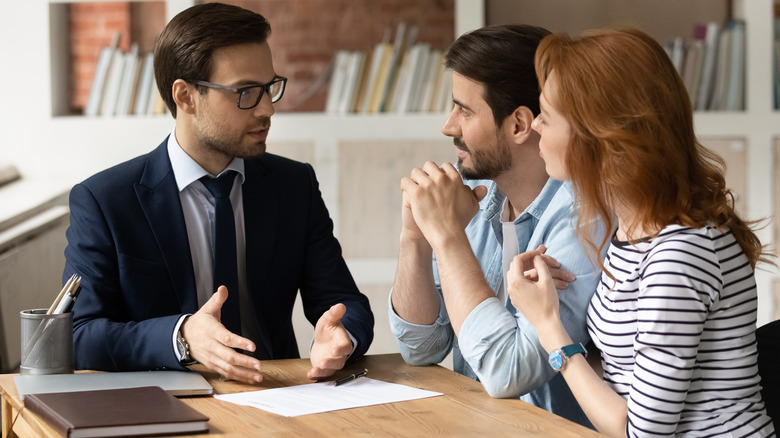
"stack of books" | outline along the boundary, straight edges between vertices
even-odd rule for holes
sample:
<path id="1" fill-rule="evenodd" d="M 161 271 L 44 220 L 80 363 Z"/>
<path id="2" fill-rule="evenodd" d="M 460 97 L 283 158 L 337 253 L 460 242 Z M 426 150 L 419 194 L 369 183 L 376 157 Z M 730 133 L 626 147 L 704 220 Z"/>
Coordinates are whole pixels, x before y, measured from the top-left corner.
<path id="1" fill-rule="evenodd" d="M 683 37 L 678 37 L 664 45 L 666 50 L 684 82 L 694 110 L 699 111 L 741 111 L 745 109 L 745 23 L 740 20 L 731 20 L 722 26 L 716 22 L 695 25 L 693 36 L 687 43 Z"/>
<path id="2" fill-rule="evenodd" d="M 167 110 L 163 101 L 158 92 L 153 71 L 153 53 L 140 54 L 137 43 L 133 43 L 129 52 L 123 52 L 118 46 L 120 34 L 116 34 L 110 45 L 102 49 L 98 57 L 97 64 L 88 99 L 84 112 L 85 116 L 101 116 L 152 115 L 165 114 Z"/>
<path id="3" fill-rule="evenodd" d="M 386 32 L 382 41 L 375 46 L 373 50 L 353 51 L 344 50 L 337 52 L 333 61 L 325 112 L 333 114 L 362 113 L 401 113 L 424 112 L 445 112 L 451 110 L 451 75 L 443 68 L 443 50 L 432 48 L 429 44 L 416 41 L 417 27 L 407 28 L 403 22 L 397 26 L 395 37 L 390 43 L 390 31 Z"/>

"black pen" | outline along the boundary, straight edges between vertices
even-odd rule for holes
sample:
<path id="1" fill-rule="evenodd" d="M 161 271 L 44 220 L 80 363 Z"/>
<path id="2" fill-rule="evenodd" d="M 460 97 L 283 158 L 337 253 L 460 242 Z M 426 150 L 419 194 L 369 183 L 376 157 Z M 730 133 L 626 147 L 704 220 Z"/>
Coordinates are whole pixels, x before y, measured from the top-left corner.
<path id="1" fill-rule="evenodd" d="M 360 377 L 366 376 L 367 372 L 367 369 L 364 369 L 364 370 L 357 372 L 334 381 L 334 386 L 338 386 L 356 379 Z"/>

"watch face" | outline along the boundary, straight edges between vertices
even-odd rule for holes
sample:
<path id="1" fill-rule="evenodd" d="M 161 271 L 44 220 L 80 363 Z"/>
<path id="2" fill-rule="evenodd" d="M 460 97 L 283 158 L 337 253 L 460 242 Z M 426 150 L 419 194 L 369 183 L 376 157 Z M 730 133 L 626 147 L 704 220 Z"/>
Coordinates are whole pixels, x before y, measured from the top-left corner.
<path id="1" fill-rule="evenodd" d="M 549 362 L 553 369 L 557 371 L 558 370 L 560 370 L 563 364 L 563 359 L 560 352 L 558 351 L 553 351 L 549 356 Z"/>

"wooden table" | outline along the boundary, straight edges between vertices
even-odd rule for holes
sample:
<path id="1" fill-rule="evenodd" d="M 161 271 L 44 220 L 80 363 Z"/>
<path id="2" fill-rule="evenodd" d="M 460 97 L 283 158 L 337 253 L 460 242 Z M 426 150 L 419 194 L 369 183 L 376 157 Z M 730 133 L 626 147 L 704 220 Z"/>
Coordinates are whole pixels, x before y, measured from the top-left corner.
<path id="1" fill-rule="evenodd" d="M 406 365 L 398 354 L 368 356 L 345 368 L 338 376 L 367 368 L 369 377 L 385 381 L 443 393 L 444 396 L 294 417 L 283 417 L 254 408 L 232 404 L 210 397 L 185 397 L 181 399 L 209 417 L 209 434 L 196 435 L 201 437 L 242 436 L 342 437 L 346 436 L 397 437 L 457 437 L 464 436 L 487 437 L 504 436 L 575 437 L 598 437 L 602 435 L 517 399 L 492 399 L 479 383 L 440 366 L 416 367 Z M 264 380 L 256 385 L 220 381 L 218 374 L 203 369 L 199 370 L 219 394 L 259 390 L 311 383 L 305 376 L 311 365 L 308 359 L 267 361 L 263 363 Z M 13 423 L 13 431 L 20 437 L 57 437 L 57 433 L 45 422 L 25 409 L 16 417 L 22 407 L 12 374 L 0 375 L 0 392 L 2 396 L 2 437 L 8 437 Z"/>

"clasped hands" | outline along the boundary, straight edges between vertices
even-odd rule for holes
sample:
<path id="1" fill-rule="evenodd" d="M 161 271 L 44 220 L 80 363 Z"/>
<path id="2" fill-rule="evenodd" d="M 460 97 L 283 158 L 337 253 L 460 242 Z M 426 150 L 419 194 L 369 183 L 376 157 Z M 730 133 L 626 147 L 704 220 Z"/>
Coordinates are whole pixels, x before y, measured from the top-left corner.
<path id="1" fill-rule="evenodd" d="M 221 322 L 221 308 L 228 296 L 228 289 L 221 285 L 216 293 L 197 312 L 186 319 L 181 328 L 183 336 L 189 344 L 191 357 L 227 379 L 249 383 L 262 382 L 262 364 L 259 359 L 237 352 L 235 348 L 254 352 L 256 347 L 252 341 L 229 331 Z M 316 325 L 314 333 L 314 340 L 310 354 L 312 368 L 307 374 L 308 379 L 318 379 L 330 376 L 343 367 L 353 348 L 352 342 L 346 330 L 340 321 L 346 311 L 345 304 L 336 304 L 321 316 Z"/>
<path id="2" fill-rule="evenodd" d="M 402 237 L 418 240 L 425 240 L 435 248 L 440 244 L 457 235 L 463 235 L 463 231 L 479 209 L 479 202 L 487 193 L 486 187 L 480 185 L 473 190 L 462 183 L 461 176 L 451 163 L 444 163 L 441 167 L 429 160 L 423 167 L 413 169 L 409 177 L 402 178 L 400 185 L 403 197 L 402 220 Z"/>
<path id="3" fill-rule="evenodd" d="M 487 193 L 487 187 L 481 186 L 472 189 L 463 183 L 460 175 L 451 163 L 444 163 L 441 167 L 429 160 L 423 167 L 413 169 L 409 177 L 402 178 L 400 185 L 403 195 L 402 220 L 402 238 L 417 240 L 426 240 L 434 249 L 442 243 L 457 236 L 466 237 L 463 231 L 471 220 L 479 210 L 479 203 Z M 558 261 L 545 253 L 546 249 L 544 245 L 539 245 L 535 250 L 524 253 L 516 257 L 512 265 L 515 270 L 515 275 L 520 275 L 529 282 L 539 280 L 538 269 L 532 261 L 537 255 L 545 266 L 545 275 L 549 276 L 553 289 L 564 290 L 575 279 L 574 275 L 563 269 Z"/>

